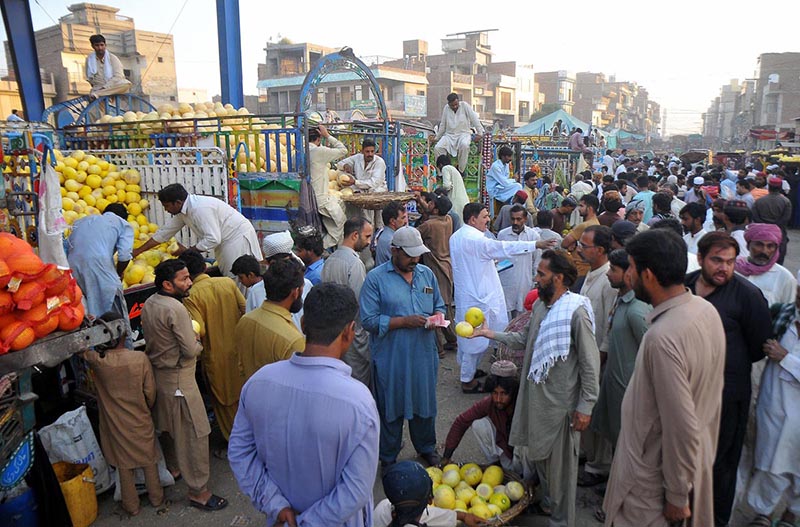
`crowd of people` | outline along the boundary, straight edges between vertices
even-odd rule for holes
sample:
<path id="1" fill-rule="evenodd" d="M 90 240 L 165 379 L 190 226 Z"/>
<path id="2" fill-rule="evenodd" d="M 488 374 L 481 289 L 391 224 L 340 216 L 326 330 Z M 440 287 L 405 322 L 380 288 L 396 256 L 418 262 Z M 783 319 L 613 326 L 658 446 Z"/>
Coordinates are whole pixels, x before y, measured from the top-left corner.
<path id="1" fill-rule="evenodd" d="M 213 512 L 228 504 L 208 489 L 210 455 L 227 458 L 240 487 L 271 525 L 397 525 L 429 520 L 431 525 L 479 524 L 474 515 L 426 511 L 431 492 L 413 492 L 405 483 L 423 479 L 418 463 L 399 460 L 406 420 L 417 459 L 430 467 L 451 462 L 465 433 L 471 428 L 486 461 L 518 473 L 536 491 L 532 510 L 549 516 L 551 526 L 575 526 L 577 486 L 594 487 L 605 499 L 593 515 L 607 525 L 728 525 L 738 503 L 752 514 L 752 526 L 767 526 L 783 502 L 782 525 L 792 525 L 800 511 L 800 343 L 796 277 L 783 266 L 793 205 L 785 194 L 786 173 L 775 165 L 758 172 L 682 163 L 675 159 L 633 159 L 607 151 L 597 170 L 575 174 L 568 189 L 532 170 L 513 182 L 508 165 L 511 153 L 501 148 L 486 178 L 496 229 L 487 206 L 463 201 L 461 175 L 448 158 L 459 150 L 454 138 L 437 161 L 447 186 L 417 195 L 414 217 L 397 201 L 375 214 L 346 215 L 333 200 L 320 203 L 326 232 L 308 228 L 271 234 L 255 245 L 253 227 L 231 209 L 216 207 L 172 184 L 158 195 L 173 219 L 131 255 L 123 218 L 112 206 L 90 226 L 77 223 L 71 240 L 76 268 L 104 266 L 104 275 L 77 274 L 94 316 L 124 316 L 114 277 L 132 257 L 188 225 L 199 241 L 155 269 L 157 293 L 145 302 L 142 315 L 148 361 L 133 361 L 125 338 L 101 356 L 89 355 L 93 368 L 127 367 L 130 383 L 100 388 L 102 446 L 122 469 L 145 468 L 150 501 L 156 505 L 164 500 L 153 469 L 161 448 L 171 474 L 186 481 L 191 505 Z M 439 359 L 455 350 L 462 393 L 484 395 L 455 419 L 440 451 L 436 430 Z M 343 156 L 342 150 L 323 128 L 311 138 L 312 171 Z M 200 361 L 215 420 L 229 447 L 209 453 L 210 424 L 194 372 Z M 375 144 L 364 143 L 361 154 L 344 161 L 358 181 L 370 182 Z M 455 336 L 452 325 L 466 318 L 468 308 L 479 308 L 484 318 L 470 337 Z M 121 479 L 123 506 L 132 515 L 140 510 L 129 471 Z M 380 469 L 389 501 L 373 506 L 373 484 Z M 208 268 L 200 251 L 215 251 L 219 268 Z M 107 258 L 85 262 L 89 254 L 118 253 L 118 264 Z M 454 100 L 444 109 L 455 114 L 468 108 Z"/>

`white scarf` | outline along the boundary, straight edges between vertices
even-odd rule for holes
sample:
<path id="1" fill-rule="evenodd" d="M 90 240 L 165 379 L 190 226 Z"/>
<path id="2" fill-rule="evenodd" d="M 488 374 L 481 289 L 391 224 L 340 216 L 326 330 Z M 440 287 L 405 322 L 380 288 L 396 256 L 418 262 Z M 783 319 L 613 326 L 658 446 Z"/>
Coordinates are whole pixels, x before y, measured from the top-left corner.
<path id="1" fill-rule="evenodd" d="M 571 336 L 571 319 L 576 309 L 581 306 L 585 308 L 591 321 L 593 334 L 595 330 L 594 316 L 589 298 L 584 296 L 566 291 L 550 309 L 541 324 L 534 345 L 530 368 L 527 378 L 537 384 L 545 382 L 550 368 L 559 360 L 566 360 L 570 350 Z"/>
<path id="2" fill-rule="evenodd" d="M 98 60 L 95 52 L 89 55 L 87 62 L 87 76 L 92 77 L 98 73 Z M 104 57 L 104 73 L 106 80 L 113 78 L 113 71 L 110 58 L 110 53 L 106 50 Z"/>

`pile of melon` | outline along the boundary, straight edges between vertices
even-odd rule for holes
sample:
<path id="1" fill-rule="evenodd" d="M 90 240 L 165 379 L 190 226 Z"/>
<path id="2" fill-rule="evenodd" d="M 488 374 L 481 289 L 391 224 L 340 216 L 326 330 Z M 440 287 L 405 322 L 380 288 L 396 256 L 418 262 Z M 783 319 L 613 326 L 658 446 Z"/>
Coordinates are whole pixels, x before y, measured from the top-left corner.
<path id="1" fill-rule="evenodd" d="M 175 258 L 173 253 L 177 252 L 179 247 L 176 239 L 172 239 L 142 253 L 135 259 L 130 262 L 124 271 L 122 284 L 124 289 L 134 286 L 153 283 L 155 280 L 155 272 L 154 268 L 160 263 L 166 260 Z"/>
<path id="2" fill-rule="evenodd" d="M 140 185 L 141 177 L 136 169 L 122 169 L 107 161 L 77 149 L 67 156 L 55 149 L 56 164 L 55 169 L 59 176 L 62 205 L 66 222 L 70 225 L 75 221 L 91 214 L 101 214 L 110 203 L 124 203 L 129 214 L 128 220 L 134 228 L 135 239 L 146 240 L 158 227 L 150 222 L 143 213 L 150 205 L 147 199 L 142 198 Z"/>
<path id="3" fill-rule="evenodd" d="M 460 467 L 455 464 L 446 465 L 443 469 L 432 467 L 426 469 L 433 483 L 433 502 L 436 507 L 471 513 L 485 520 L 498 516 L 505 512 L 525 495 L 525 488 L 520 482 L 513 481 L 503 484 L 504 475 L 502 467 L 494 465 L 487 467 L 484 472 L 477 464 L 469 463 Z"/>
<path id="4" fill-rule="evenodd" d="M 355 183 L 355 179 L 348 173 L 334 169 L 329 169 L 328 174 L 329 181 L 328 186 L 330 195 L 339 198 L 353 195 L 353 189 L 350 187 Z"/>
<path id="5" fill-rule="evenodd" d="M 59 269 L 55 265 L 43 263 L 28 243 L 8 233 L 0 233 L 0 354 L 20 350 L 57 330 L 72 331 L 80 326 L 84 318 L 84 308 L 81 300 L 83 295 L 70 271 Z"/>

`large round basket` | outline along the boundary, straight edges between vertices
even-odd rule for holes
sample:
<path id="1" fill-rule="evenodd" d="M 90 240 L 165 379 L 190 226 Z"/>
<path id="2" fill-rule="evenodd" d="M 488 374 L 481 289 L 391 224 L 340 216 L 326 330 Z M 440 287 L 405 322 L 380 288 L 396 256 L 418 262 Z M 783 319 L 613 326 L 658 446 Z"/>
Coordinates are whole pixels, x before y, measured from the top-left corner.
<path id="1" fill-rule="evenodd" d="M 526 491 L 520 500 L 507 510 L 498 516 L 493 517 L 485 521 L 484 525 L 491 526 L 502 526 L 507 525 L 515 518 L 527 510 L 531 500 L 530 491 L 526 483 L 517 475 L 504 469 L 503 472 L 504 477 L 503 482 L 504 485 L 512 481 L 515 481 L 521 484 Z M 487 468 L 485 465 L 480 468 L 483 469 Z"/>
<path id="2" fill-rule="evenodd" d="M 414 193 L 388 192 L 382 192 L 378 193 L 356 193 L 352 195 L 342 196 L 341 199 L 347 204 L 355 206 L 362 209 L 377 210 L 381 210 L 391 202 L 396 201 L 404 203 L 414 199 Z"/>

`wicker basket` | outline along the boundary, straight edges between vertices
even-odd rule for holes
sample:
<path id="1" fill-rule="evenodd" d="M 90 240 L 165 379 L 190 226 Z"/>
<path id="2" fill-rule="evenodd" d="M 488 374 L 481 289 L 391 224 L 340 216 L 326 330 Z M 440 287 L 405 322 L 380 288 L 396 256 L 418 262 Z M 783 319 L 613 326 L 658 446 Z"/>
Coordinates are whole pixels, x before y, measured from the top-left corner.
<path id="1" fill-rule="evenodd" d="M 355 206 L 363 209 L 376 210 L 381 210 L 392 201 L 397 201 L 404 203 L 414 199 L 413 193 L 387 192 L 382 192 L 378 193 L 356 193 L 352 195 L 340 197 L 346 204 Z"/>
<path id="2" fill-rule="evenodd" d="M 498 516 L 489 519 L 485 521 L 484 525 L 489 526 L 502 526 L 507 525 L 514 519 L 527 510 L 531 500 L 530 491 L 526 483 L 517 475 L 504 469 L 503 472 L 504 476 L 503 481 L 504 485 L 512 481 L 516 481 L 523 485 L 525 492 L 521 499 L 516 502 L 513 506 Z M 487 468 L 485 465 L 480 468 L 483 469 Z"/>

